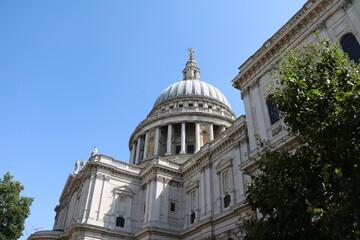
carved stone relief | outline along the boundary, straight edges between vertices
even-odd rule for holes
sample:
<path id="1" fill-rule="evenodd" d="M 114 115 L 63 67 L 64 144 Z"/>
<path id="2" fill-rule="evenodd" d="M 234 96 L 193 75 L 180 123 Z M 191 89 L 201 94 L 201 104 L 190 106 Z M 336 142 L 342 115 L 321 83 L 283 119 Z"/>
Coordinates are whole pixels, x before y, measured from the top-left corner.
<path id="1" fill-rule="evenodd" d="M 110 181 L 110 176 L 104 174 L 98 173 L 96 176 L 97 179 L 107 181 L 107 182 Z"/>

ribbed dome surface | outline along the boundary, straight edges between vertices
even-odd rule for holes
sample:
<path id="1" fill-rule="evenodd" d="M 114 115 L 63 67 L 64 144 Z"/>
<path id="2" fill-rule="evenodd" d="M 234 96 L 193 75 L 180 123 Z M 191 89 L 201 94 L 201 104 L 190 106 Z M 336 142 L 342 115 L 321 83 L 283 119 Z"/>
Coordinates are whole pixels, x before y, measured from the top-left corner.
<path id="1" fill-rule="evenodd" d="M 215 87 L 208 83 L 198 80 L 184 80 L 175 83 L 170 86 L 163 91 L 156 101 L 153 108 L 165 102 L 176 98 L 187 97 L 203 97 L 210 98 L 224 104 L 231 109 L 228 101 L 224 95 Z"/>

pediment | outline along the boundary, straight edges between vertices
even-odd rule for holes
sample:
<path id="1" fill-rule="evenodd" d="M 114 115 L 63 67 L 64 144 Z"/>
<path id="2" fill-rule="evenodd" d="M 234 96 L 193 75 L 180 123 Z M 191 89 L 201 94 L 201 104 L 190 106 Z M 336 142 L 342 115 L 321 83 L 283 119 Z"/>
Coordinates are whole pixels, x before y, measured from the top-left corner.
<path id="1" fill-rule="evenodd" d="M 72 185 L 73 185 L 73 184 L 75 177 L 73 174 L 70 174 L 66 182 L 60 197 L 60 199 L 63 199 L 67 194 L 70 190 Z"/>
<path id="2" fill-rule="evenodd" d="M 199 181 L 194 179 L 193 180 L 189 180 L 191 181 L 185 186 L 185 189 L 187 192 L 192 190 L 193 189 L 198 187 L 199 183 Z"/>
<path id="3" fill-rule="evenodd" d="M 119 195 L 132 197 L 134 194 L 134 193 L 130 188 L 125 185 L 121 186 L 119 186 L 114 189 L 115 194 L 119 194 Z"/>
<path id="4" fill-rule="evenodd" d="M 220 172 L 227 168 L 228 168 L 232 165 L 233 159 L 232 157 L 225 157 L 227 158 L 222 158 L 218 164 L 217 164 L 216 168 L 216 172 Z"/>

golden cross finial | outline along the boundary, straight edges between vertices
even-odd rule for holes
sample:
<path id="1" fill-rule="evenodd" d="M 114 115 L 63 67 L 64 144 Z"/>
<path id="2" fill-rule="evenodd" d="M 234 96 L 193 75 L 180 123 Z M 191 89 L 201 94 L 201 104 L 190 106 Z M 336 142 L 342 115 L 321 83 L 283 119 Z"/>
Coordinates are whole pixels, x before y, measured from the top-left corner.
<path id="1" fill-rule="evenodd" d="M 190 59 L 192 59 L 194 54 L 194 50 L 191 48 L 190 48 L 187 50 L 191 53 L 189 53 Z"/>

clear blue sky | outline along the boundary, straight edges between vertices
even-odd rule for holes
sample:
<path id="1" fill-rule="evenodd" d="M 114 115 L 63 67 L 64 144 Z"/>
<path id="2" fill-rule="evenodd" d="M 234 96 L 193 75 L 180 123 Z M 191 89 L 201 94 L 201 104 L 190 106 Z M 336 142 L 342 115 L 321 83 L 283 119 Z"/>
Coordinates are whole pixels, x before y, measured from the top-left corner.
<path id="1" fill-rule="evenodd" d="M 26 187 L 22 195 L 36 197 L 31 209 L 31 216 L 27 219 L 25 235 L 33 233 L 33 228 L 52 229 L 55 214 L 53 210 L 57 204 L 63 187 L 69 174 L 73 171 L 75 160 L 88 159 L 95 144 L 101 153 L 127 162 L 129 158 L 128 139 L 138 123 L 144 119 L 151 109 L 156 99 L 164 89 L 182 78 L 182 70 L 188 58 L 188 48 L 192 47 L 195 51 L 195 58 L 201 71 L 201 79 L 217 87 L 229 100 L 237 117 L 244 113 L 240 92 L 231 86 L 231 80 L 237 75 L 239 66 L 250 56 L 303 6 L 306 0 L 257 0 L 251 1 L 229 0 L 155 0 L 151 1 L 139 0 L 34 0 L 30 1 L 0 0 L 0 78 L 1 86 L 0 103 L 1 115 L 0 119 L 1 177 L 8 171 Z"/>

